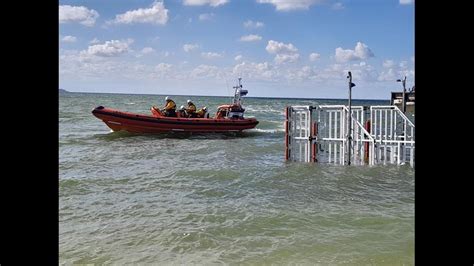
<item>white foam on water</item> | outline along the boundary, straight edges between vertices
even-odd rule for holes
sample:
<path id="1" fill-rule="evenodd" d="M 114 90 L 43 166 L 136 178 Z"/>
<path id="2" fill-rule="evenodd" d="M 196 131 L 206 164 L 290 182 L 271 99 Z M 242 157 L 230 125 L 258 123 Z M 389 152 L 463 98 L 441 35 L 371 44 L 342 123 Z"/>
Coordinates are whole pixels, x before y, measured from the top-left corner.
<path id="1" fill-rule="evenodd" d="M 285 130 L 281 129 L 264 129 L 254 128 L 256 129 L 252 129 L 248 131 L 254 131 L 266 133 L 274 133 L 272 134 L 276 133 L 285 132 Z"/>
<path id="2" fill-rule="evenodd" d="M 261 107 L 251 107 L 245 106 L 245 110 L 247 111 L 259 113 L 259 112 L 268 113 L 280 113 L 281 111 L 280 109 L 276 109 Z"/>

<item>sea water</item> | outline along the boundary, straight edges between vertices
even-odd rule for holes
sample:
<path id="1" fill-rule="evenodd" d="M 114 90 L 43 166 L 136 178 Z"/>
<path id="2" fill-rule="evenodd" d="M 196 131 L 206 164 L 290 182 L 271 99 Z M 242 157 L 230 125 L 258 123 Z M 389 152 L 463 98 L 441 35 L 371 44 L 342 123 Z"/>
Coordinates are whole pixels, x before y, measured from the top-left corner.
<path id="1" fill-rule="evenodd" d="M 259 119 L 257 127 L 239 134 L 179 134 L 143 135 L 112 131 L 105 124 L 91 114 L 92 109 L 100 105 L 125 111 L 149 114 L 151 105 L 163 106 L 165 96 L 147 95 L 64 93 L 59 96 L 59 258 L 61 264 L 195 264 L 200 265 L 227 264 L 266 265 L 275 264 L 349 264 L 414 265 L 414 170 L 409 166 L 346 166 L 284 162 L 284 108 L 291 105 L 346 104 L 346 100 L 244 98 L 245 116 Z M 198 108 L 206 106 L 213 115 L 218 105 L 230 103 L 230 97 L 173 96 L 177 106 L 185 105 L 187 98 L 192 99 Z M 390 101 L 365 101 L 353 100 L 353 105 L 387 105 Z"/>

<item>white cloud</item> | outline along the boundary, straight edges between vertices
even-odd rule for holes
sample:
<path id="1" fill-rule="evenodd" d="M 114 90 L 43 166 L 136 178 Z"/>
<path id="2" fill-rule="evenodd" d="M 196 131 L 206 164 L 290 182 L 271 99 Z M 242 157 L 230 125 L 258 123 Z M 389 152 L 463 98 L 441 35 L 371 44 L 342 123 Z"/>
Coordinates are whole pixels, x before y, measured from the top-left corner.
<path id="1" fill-rule="evenodd" d="M 338 82 L 345 83 L 348 71 L 352 71 L 353 82 L 360 87 L 362 86 L 358 83 L 362 81 L 372 83 L 377 81 L 379 76 L 379 72 L 372 66 L 364 61 L 363 62 L 353 63 L 355 64 L 346 63 L 340 64 L 342 63 L 331 64 L 320 70 L 313 69 L 315 72 L 312 78 L 319 82 Z"/>
<path id="2" fill-rule="evenodd" d="M 411 60 L 414 64 L 415 61 L 415 57 L 413 56 L 411 56 Z"/>
<path id="3" fill-rule="evenodd" d="M 202 51 L 201 56 L 208 59 L 212 59 L 222 57 L 222 54 L 217 53 L 213 52 L 203 52 Z"/>
<path id="4" fill-rule="evenodd" d="M 293 53 L 298 51 L 298 49 L 292 44 L 291 43 L 287 44 L 271 40 L 269 40 L 267 45 L 266 48 L 267 52 L 272 53 L 270 54 L 281 53 Z"/>
<path id="5" fill-rule="evenodd" d="M 59 57 L 59 69 L 60 77 L 62 80 L 71 78 L 74 80 L 89 82 L 98 81 L 104 81 L 117 80 L 115 81 L 127 80 L 137 82 L 164 80 L 182 80 L 189 76 L 189 69 L 178 69 L 173 65 L 165 63 L 161 63 L 157 65 L 153 64 L 145 64 L 136 60 L 130 61 L 128 57 L 104 57 L 91 55 L 84 51 L 62 50 Z"/>
<path id="6" fill-rule="evenodd" d="M 71 42 L 76 42 L 77 38 L 73 36 L 64 36 L 62 39 L 63 42 L 69 42 L 73 43 Z"/>
<path id="7" fill-rule="evenodd" d="M 170 55 L 170 52 L 166 51 L 164 51 L 160 54 L 162 54 L 162 56 L 167 57 Z"/>
<path id="8" fill-rule="evenodd" d="M 101 42 L 96 38 L 95 38 L 88 43 L 90 44 L 97 44 Z"/>
<path id="9" fill-rule="evenodd" d="M 160 79 L 169 78 L 173 79 L 173 74 L 172 67 L 174 67 L 170 64 L 165 63 L 161 63 L 157 65 L 156 65 L 154 69 L 154 73 L 157 78 L 162 78 Z"/>
<path id="10" fill-rule="evenodd" d="M 215 14 L 213 13 L 204 13 L 199 15 L 199 20 L 202 21 L 208 20 L 212 20 L 212 18 L 213 18 Z"/>
<path id="11" fill-rule="evenodd" d="M 391 68 L 395 66 L 395 64 L 393 60 L 385 60 L 383 63 L 383 67 L 386 68 Z"/>
<path id="12" fill-rule="evenodd" d="M 81 24 L 89 27 L 94 25 L 96 20 L 99 16 L 98 12 L 92 9 L 89 9 L 83 6 L 60 5 L 59 8 L 59 23 L 77 22 Z"/>
<path id="13" fill-rule="evenodd" d="M 185 5 L 190 6 L 194 6 L 209 5 L 213 7 L 216 7 L 220 5 L 223 5 L 229 2 L 228 0 L 184 0 L 183 3 Z"/>
<path id="14" fill-rule="evenodd" d="M 353 78 L 353 82 L 357 84 L 361 81 L 368 82 L 376 82 L 379 74 L 375 69 L 375 68 L 365 62 L 358 62 L 360 63 L 351 64 L 347 63 L 343 64 L 338 64 L 338 63 L 327 66 L 324 70 L 318 71 L 317 80 L 324 81 L 345 82 L 347 75 L 348 71 L 351 71 Z"/>
<path id="15" fill-rule="evenodd" d="M 359 93 L 370 88 L 369 97 L 384 87 L 400 84 L 394 81 L 398 78 L 402 78 L 406 72 L 408 82 L 407 87 L 411 87 L 414 73 L 412 64 L 406 69 L 400 69 L 400 61 L 394 62 L 394 68 L 390 70 L 382 67 L 382 63 L 378 64 L 379 70 L 387 70 L 382 73 L 376 70 L 365 61 L 332 64 L 327 66 L 297 65 L 276 64 L 272 62 L 248 62 L 241 59 L 230 66 L 202 64 L 197 66 L 193 64 L 180 61 L 175 64 L 170 62 L 144 63 L 129 57 L 107 57 L 93 56 L 75 51 L 61 49 L 60 54 L 60 81 L 70 80 L 77 84 L 84 83 L 109 81 L 113 79 L 118 82 L 125 81 L 141 86 L 146 83 L 167 82 L 174 82 L 177 87 L 187 84 L 193 86 L 193 80 L 199 80 L 199 84 L 212 88 L 230 76 L 240 76 L 249 82 L 257 82 L 266 96 L 279 91 L 277 84 L 291 84 L 296 91 L 303 92 L 311 88 L 319 90 L 317 94 L 324 93 L 318 88 L 326 88 L 331 91 L 341 91 L 343 96 L 347 87 L 346 71 L 352 71 Z M 387 97 L 381 92 L 381 97 Z M 324 97 L 333 97 L 329 94 Z M 292 93 L 287 91 L 289 96 Z"/>
<path id="16" fill-rule="evenodd" d="M 202 64 L 197 67 L 193 69 L 190 73 L 190 77 L 195 78 L 215 78 L 222 77 L 222 73 L 220 73 L 219 68 L 215 66 Z"/>
<path id="17" fill-rule="evenodd" d="M 242 60 L 242 55 L 238 55 L 233 59 L 236 61 L 238 61 Z"/>
<path id="18" fill-rule="evenodd" d="M 316 78 L 320 81 L 326 81 L 330 80 L 335 81 L 341 81 L 339 80 L 345 81 L 345 77 L 347 76 L 347 72 L 344 73 L 345 69 L 343 65 L 339 64 L 333 64 L 328 66 L 327 66 L 323 69 L 319 71 L 318 72 L 318 78 Z"/>
<path id="19" fill-rule="evenodd" d="M 143 54 L 147 54 L 155 52 L 156 51 L 152 48 L 150 47 L 146 47 L 142 49 L 141 52 Z"/>
<path id="20" fill-rule="evenodd" d="M 382 81 L 397 81 L 395 80 L 405 77 L 403 76 L 407 76 L 407 79 L 414 79 L 414 71 L 412 67 L 411 70 L 408 66 L 408 62 L 406 61 L 401 61 L 401 62 L 397 64 L 392 60 L 385 60 L 383 63 L 383 68 L 379 75 L 378 76 L 377 80 Z"/>
<path id="21" fill-rule="evenodd" d="M 199 45 L 195 44 L 185 44 L 183 45 L 183 49 L 185 52 L 189 52 L 197 49 L 198 47 L 199 49 Z"/>
<path id="22" fill-rule="evenodd" d="M 133 41 L 132 39 L 127 39 L 129 40 L 123 41 L 115 40 L 107 41 L 103 44 L 98 44 L 89 46 L 87 51 L 84 51 L 86 54 L 91 55 L 106 57 L 111 57 L 118 56 L 122 54 L 127 53 L 129 50 L 129 45 L 134 42 Z"/>
<path id="23" fill-rule="evenodd" d="M 335 53 L 335 57 L 337 62 L 346 62 L 350 61 L 367 59 L 374 56 L 373 52 L 370 50 L 366 44 L 359 42 L 357 42 L 357 43 L 354 50 L 350 50 L 350 49 L 345 50 L 340 47 L 336 48 Z"/>
<path id="24" fill-rule="evenodd" d="M 251 34 L 251 35 L 242 36 L 239 41 L 248 42 L 258 41 L 262 39 L 262 37 L 258 35 Z"/>
<path id="25" fill-rule="evenodd" d="M 276 64 L 274 65 L 267 62 L 259 63 L 252 62 L 248 62 L 244 61 L 239 63 L 235 65 L 232 71 L 233 75 L 242 77 L 247 80 L 257 81 L 276 82 L 284 82 L 297 81 L 305 83 L 309 80 L 315 80 L 319 78 L 319 73 L 320 71 L 313 67 L 308 66 L 304 66 L 300 68 L 295 68 L 289 65 Z M 341 73 L 339 76 L 343 76 Z M 342 73 L 341 71 L 338 72 Z"/>
<path id="26" fill-rule="evenodd" d="M 346 73 L 350 70 L 351 71 L 353 76 L 353 80 L 359 80 L 367 82 L 372 82 L 377 81 L 379 74 L 371 65 L 366 63 L 367 62 L 360 62 L 362 63 L 352 65 L 352 66 L 346 68 L 344 72 Z"/>
<path id="27" fill-rule="evenodd" d="M 267 62 L 262 63 L 246 62 L 242 62 L 234 66 L 232 72 L 234 76 L 240 76 L 245 79 L 256 80 L 274 81 L 274 80 L 279 78 L 278 71 Z"/>
<path id="28" fill-rule="evenodd" d="M 309 79 L 314 79 L 317 75 L 317 71 L 309 66 L 303 66 L 297 73 L 297 77 L 304 80 Z"/>
<path id="29" fill-rule="evenodd" d="M 341 10 L 345 8 L 345 6 L 340 2 L 336 2 L 338 3 L 334 3 L 332 6 L 332 9 L 335 10 Z"/>
<path id="30" fill-rule="evenodd" d="M 380 81 L 395 81 L 398 77 L 399 79 L 398 71 L 393 68 L 388 68 L 390 69 L 384 70 L 379 74 L 378 79 Z"/>
<path id="31" fill-rule="evenodd" d="M 287 44 L 271 40 L 267 44 L 266 48 L 267 52 L 271 54 L 276 54 L 275 59 L 274 57 L 275 63 L 280 64 L 290 62 L 294 62 L 298 60 L 299 56 L 298 52 L 297 54 L 298 49 L 292 44 L 291 43 Z"/>
<path id="32" fill-rule="evenodd" d="M 309 56 L 309 60 L 313 62 L 319 59 L 320 58 L 320 54 L 318 53 L 311 53 Z"/>
<path id="33" fill-rule="evenodd" d="M 247 21 L 243 23 L 244 27 L 249 28 L 254 28 L 254 29 L 263 27 L 264 25 L 264 23 L 263 22 L 255 21 L 255 22 L 251 20 L 247 20 Z"/>
<path id="34" fill-rule="evenodd" d="M 310 6 L 314 4 L 321 3 L 324 1 L 322 0 L 257 0 L 257 3 L 266 3 L 273 4 L 276 8 L 276 10 L 281 11 L 299 10 L 304 9 L 309 9 Z"/>
<path id="35" fill-rule="evenodd" d="M 136 10 L 128 11 L 122 14 L 116 15 L 116 17 L 112 23 L 119 24 L 125 24 L 146 23 L 160 25 L 166 24 L 168 20 L 168 9 L 165 8 L 163 2 L 154 2 L 150 8 L 141 8 Z"/>
<path id="36" fill-rule="evenodd" d="M 414 0 L 399 0 L 399 3 L 403 5 L 406 5 L 414 3 Z"/>
<path id="37" fill-rule="evenodd" d="M 88 53 L 88 50 L 82 51 L 73 51 L 63 51 L 59 59 L 59 72 L 62 77 L 69 76 L 79 80 L 85 80 L 90 81 L 96 79 L 101 79 L 104 77 L 110 78 L 111 76 L 122 77 L 139 78 L 142 72 L 138 70 L 142 67 L 138 64 L 131 64 L 128 62 L 123 62 L 117 57 L 110 57 L 96 56 L 93 54 Z"/>
<path id="38" fill-rule="evenodd" d="M 155 67 L 156 72 L 157 71 L 165 71 L 169 70 L 172 66 L 173 65 L 165 63 L 161 63 L 159 64 Z"/>
<path id="39" fill-rule="evenodd" d="M 286 72 L 285 78 L 288 80 L 292 80 L 292 81 L 296 80 L 302 82 L 300 81 L 315 80 L 317 77 L 317 71 L 309 66 L 303 66 L 302 68 L 298 69 L 288 69 Z"/>
<path id="40" fill-rule="evenodd" d="M 277 54 L 274 59 L 275 63 L 279 64 L 286 63 L 296 62 L 299 58 L 300 55 L 296 53 L 297 54 Z"/>

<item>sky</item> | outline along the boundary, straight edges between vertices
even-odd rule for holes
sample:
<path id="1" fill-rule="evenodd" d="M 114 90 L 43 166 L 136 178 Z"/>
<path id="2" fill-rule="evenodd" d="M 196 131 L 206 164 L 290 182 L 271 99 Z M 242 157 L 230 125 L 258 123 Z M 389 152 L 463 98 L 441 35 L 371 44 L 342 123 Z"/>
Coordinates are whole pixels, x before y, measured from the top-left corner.
<path id="1" fill-rule="evenodd" d="M 239 76 L 245 89 L 249 90 L 248 96 L 263 97 L 324 98 L 348 98 L 347 72 L 351 70 L 355 86 L 352 90 L 352 97 L 358 99 L 390 99 L 390 91 L 402 91 L 403 85 L 395 80 L 407 77 L 406 88 L 414 87 L 414 0 L 165 0 L 161 1 L 139 0 L 59 0 L 59 87 L 69 91 L 150 94 L 230 96 Z"/>

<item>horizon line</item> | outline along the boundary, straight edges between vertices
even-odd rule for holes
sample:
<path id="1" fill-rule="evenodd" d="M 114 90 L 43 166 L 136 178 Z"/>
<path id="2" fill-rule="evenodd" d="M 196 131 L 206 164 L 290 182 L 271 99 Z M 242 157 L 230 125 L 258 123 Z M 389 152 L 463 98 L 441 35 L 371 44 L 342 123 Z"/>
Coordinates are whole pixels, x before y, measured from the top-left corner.
<path id="1" fill-rule="evenodd" d="M 114 94 L 135 95 L 146 95 L 161 96 L 165 96 L 165 94 L 159 94 L 143 93 L 135 93 L 113 92 L 88 92 L 70 91 L 63 89 L 59 89 L 69 93 L 78 93 L 99 94 Z M 246 96 L 246 98 L 255 98 L 276 99 L 309 99 L 330 100 L 347 100 L 347 98 L 313 98 L 291 97 L 278 97 L 274 96 L 270 97 L 264 96 Z M 234 97 L 232 96 L 210 95 L 196 95 L 188 94 L 190 95 L 170 94 L 166 94 L 167 95 L 175 96 L 206 97 Z M 390 99 L 357 99 L 353 98 L 352 100 L 358 100 L 379 101 L 390 101 Z"/>

